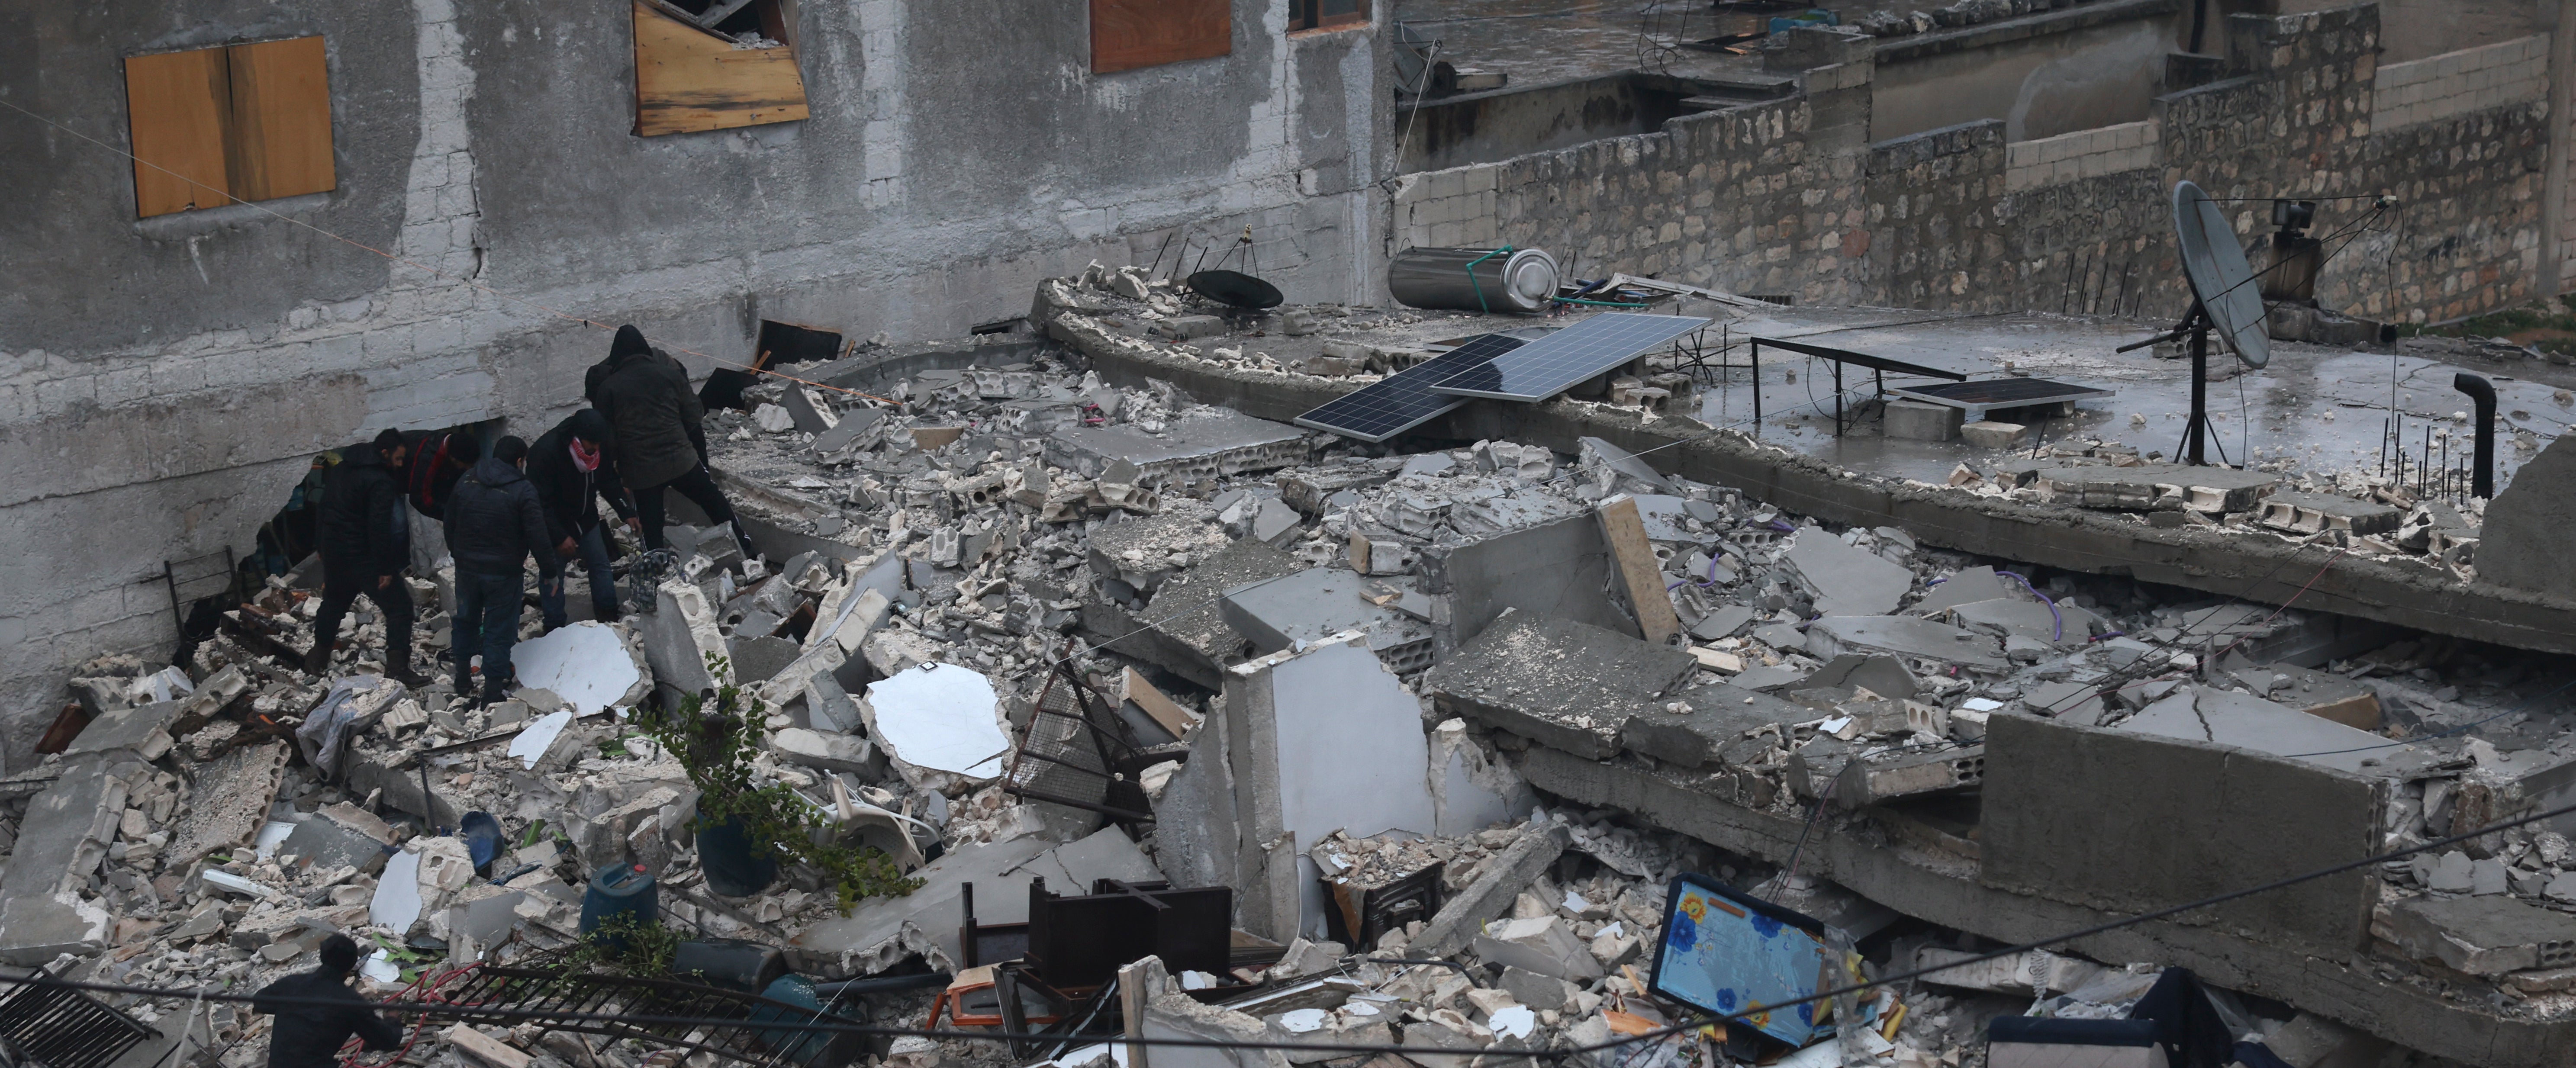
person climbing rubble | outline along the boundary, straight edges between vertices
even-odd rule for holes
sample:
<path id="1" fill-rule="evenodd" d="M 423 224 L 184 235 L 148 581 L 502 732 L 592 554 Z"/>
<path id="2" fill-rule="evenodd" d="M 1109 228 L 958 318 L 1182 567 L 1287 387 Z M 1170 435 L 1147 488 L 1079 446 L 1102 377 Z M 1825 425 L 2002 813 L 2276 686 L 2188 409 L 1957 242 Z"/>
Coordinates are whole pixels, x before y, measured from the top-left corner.
<path id="1" fill-rule="evenodd" d="M 585 408 L 574 413 L 539 438 L 531 448 L 526 471 L 543 506 L 549 542 L 556 555 L 567 561 L 578 558 L 587 573 L 595 617 L 603 622 L 620 619 L 607 531 L 596 506 L 597 500 L 604 497 L 629 529 L 641 529 L 633 504 L 619 476 L 608 419 L 597 410 Z M 540 590 L 541 609 L 548 632 L 566 626 L 568 565 Z"/>
<path id="2" fill-rule="evenodd" d="M 636 494 L 646 548 L 664 549 L 664 489 L 676 490 L 698 506 L 712 522 L 729 524 L 747 559 L 755 555 L 750 539 L 712 476 L 703 426 L 704 408 L 689 386 L 686 370 L 677 360 L 651 347 L 632 324 L 619 327 L 609 357 L 586 374 L 585 396 L 608 421 L 618 445 L 624 479 Z"/>
<path id="3" fill-rule="evenodd" d="M 458 484 L 448 510 L 447 531 L 456 571 L 456 606 L 452 646 L 456 694 L 465 699 L 473 695 L 471 662 L 478 653 L 483 657 L 483 703 L 501 702 L 512 680 L 510 649 L 517 635 L 525 563 L 532 554 L 538 563 L 541 589 L 561 584 L 563 567 L 547 534 L 547 523 L 537 490 L 524 473 L 529 449 L 523 440 L 511 435 L 496 443 L 489 458 L 482 460 Z"/>
<path id="4" fill-rule="evenodd" d="M 347 985 L 359 962 L 356 942 L 344 934 L 332 934 L 318 946 L 319 967 L 278 980 L 259 990 L 252 1005 L 255 1012 L 276 1016 L 267 1063 L 270 1068 L 327 1068 L 337 1062 L 339 1048 L 354 1034 L 368 1051 L 390 1051 L 402 1046 L 402 1030 L 369 1007 L 369 1003 Z"/>
<path id="5" fill-rule="evenodd" d="M 388 427 L 371 442 L 343 450 L 342 461 L 325 474 L 316 543 L 324 568 L 324 593 L 314 620 L 314 640 L 304 665 L 307 673 L 323 674 L 329 667 L 341 622 L 356 597 L 364 594 L 384 617 L 386 637 L 385 674 L 412 686 L 425 681 L 411 671 L 413 603 L 401 573 L 407 559 L 407 524 L 399 510 L 402 492 L 393 472 L 403 466 L 407 454 L 400 431 Z"/>

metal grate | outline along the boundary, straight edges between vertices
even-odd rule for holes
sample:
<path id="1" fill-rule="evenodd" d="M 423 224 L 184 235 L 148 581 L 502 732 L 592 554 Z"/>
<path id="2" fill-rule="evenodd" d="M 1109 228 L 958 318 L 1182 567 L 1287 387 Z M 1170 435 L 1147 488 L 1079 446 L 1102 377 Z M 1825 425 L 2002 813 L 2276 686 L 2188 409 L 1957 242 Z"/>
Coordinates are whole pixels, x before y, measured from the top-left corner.
<path id="1" fill-rule="evenodd" d="M 855 1032 L 826 1032 L 761 1026 L 783 1022 L 861 1026 L 863 1022 L 818 1009 L 734 990 L 691 983 L 554 969 L 481 966 L 441 996 L 451 1002 L 435 1015 L 506 1027 L 522 1025 L 529 1021 L 490 1013 L 494 1009 L 624 1016 L 733 1020 L 733 1025 L 630 1022 L 608 1018 L 543 1022 L 545 1029 L 602 1035 L 695 1050 L 765 1068 L 843 1068 L 864 1053 L 865 1036 Z"/>
<path id="2" fill-rule="evenodd" d="M 1132 777 L 1140 752 L 1115 706 L 1080 681 L 1069 663 L 1057 663 L 1037 701 L 1003 785 L 1010 795 L 1059 803 L 1104 814 L 1121 821 L 1152 822 L 1151 804 Z"/>
<path id="3" fill-rule="evenodd" d="M 0 1001 L 0 1050 L 9 1062 L 24 1068 L 106 1068 L 155 1032 L 134 1018 L 80 991 L 52 986 L 39 981 L 20 985 Z M 49 973 L 40 969 L 33 978 L 39 980 L 49 977 Z"/>

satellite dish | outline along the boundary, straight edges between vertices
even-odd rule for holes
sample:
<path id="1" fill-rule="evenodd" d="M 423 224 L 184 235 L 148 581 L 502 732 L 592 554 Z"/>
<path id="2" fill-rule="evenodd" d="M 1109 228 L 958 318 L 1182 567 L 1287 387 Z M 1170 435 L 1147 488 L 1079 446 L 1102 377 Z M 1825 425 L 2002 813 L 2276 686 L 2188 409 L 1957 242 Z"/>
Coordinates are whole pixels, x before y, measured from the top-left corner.
<path id="1" fill-rule="evenodd" d="M 1204 297 L 1232 307 L 1251 310 L 1263 310 L 1278 306 L 1284 299 L 1283 294 L 1274 286 L 1256 277 L 1230 270 L 1212 269 L 1191 274 L 1186 281 L 1191 290 Z"/>
<path id="2" fill-rule="evenodd" d="M 2182 265 L 2192 290 L 2214 330 L 2248 367 L 2262 368 L 2269 358 L 2266 314 L 2253 272 L 2233 228 L 2216 202 L 2192 181 L 2178 181 L 2173 192 L 2173 206 Z"/>

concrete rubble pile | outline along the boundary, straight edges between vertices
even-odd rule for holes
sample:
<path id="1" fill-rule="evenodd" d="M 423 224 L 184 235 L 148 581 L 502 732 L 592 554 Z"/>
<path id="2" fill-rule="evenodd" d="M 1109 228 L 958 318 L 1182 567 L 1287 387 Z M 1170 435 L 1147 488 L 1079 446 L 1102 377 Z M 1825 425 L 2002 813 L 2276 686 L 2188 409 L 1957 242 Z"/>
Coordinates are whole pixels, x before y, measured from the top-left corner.
<path id="1" fill-rule="evenodd" d="M 1811 923 L 1870 976 L 1931 967 L 2189 889 L 2183 876 L 2118 868 L 2203 849 L 2228 890 L 2275 862 L 2250 843 L 2305 837 L 2358 856 L 2469 830 L 2576 794 L 2576 720 L 2520 709 L 2555 677 L 2546 661 L 2322 614 L 2221 601 L 2115 578 L 2055 573 L 1930 548 L 1900 527 L 1832 529 L 1736 489 L 1690 481 L 1597 437 L 1564 452 L 1503 439 L 1399 453 L 1203 405 L 1166 384 L 1110 385 L 1081 350 L 1023 332 L 790 368 L 708 419 L 714 460 L 761 556 L 713 527 L 673 526 L 673 562 L 628 599 L 645 611 L 545 632 L 530 611 L 512 699 L 485 708 L 381 678 L 382 625 L 362 617 L 333 672 L 304 676 L 315 575 L 272 579 L 180 666 L 102 656 L 68 684 L 81 726 L 59 753 L 0 782 L 0 957 L 87 980 L 248 990 L 302 968 L 331 932 L 376 945 L 361 989 L 384 998 L 432 966 L 553 961 L 581 940 L 583 889 L 600 870 L 642 865 L 680 935 L 759 942 L 811 978 L 990 973 L 971 926 L 1033 923 L 1049 897 L 1228 890 L 1221 964 L 1172 965 L 1143 933 L 1115 966 L 1125 1035 L 1393 1046 L 1404 1052 L 1193 1050 L 1205 1061 L 1461 1068 L 1492 1052 L 1605 1042 L 1698 1014 L 1654 982 L 1683 876 Z M 2203 971 L 2217 1011 L 2297 1068 L 2379 1049 L 2387 1023 L 2287 980 L 2248 944 L 2352 962 L 2345 980 L 2542 1024 L 2576 1011 L 2576 826 L 2530 826 L 2388 865 L 2285 911 L 2225 913 L 2200 943 L 2168 934 L 1960 966 L 1836 1007 L 1817 1039 L 1668 1037 L 1620 1054 L 1618 1064 L 1764 1059 L 1955 1068 L 1984 1058 L 1987 1023 L 2000 1017 L 2123 1018 L 2161 981 Z M 742 898 L 710 886 L 689 777 L 627 718 L 714 684 L 713 659 L 770 708 L 757 767 L 923 883 L 847 910 L 810 869 Z M 1974 492 L 2063 494 L 2201 522 L 2263 522 L 2248 484 L 2131 483 L 2148 465 L 2095 450 L 1962 479 Z M 1135 271 L 1044 282 L 1040 306 L 1132 320 L 1129 340 L 1206 341 L 1229 331 Z M 258 1064 L 266 1017 L 129 996 L 110 1000 L 180 1042 L 188 1064 Z M 2333 834 L 2105 803 L 2081 791 L 2126 769 L 2190 798 L 2251 796 L 2333 816 Z M 630 1040 L 577 1049 L 530 1028 L 426 1039 L 427 1057 L 632 1068 L 673 1058 Z M 901 1038 L 866 1054 L 906 1068 L 1019 1062 L 1001 1043 Z M 935 992 L 852 994 L 835 1012 L 918 1027 Z M 1357 348 L 1276 371 L 1362 378 L 1402 366 L 1394 349 Z M 1089 796 L 1030 769 L 1094 742 L 1106 768 Z M 1299 308 L 1274 318 L 1297 337 L 1397 316 Z M 481 873 L 457 829 L 488 819 L 499 833 Z M 2089 819 L 2181 828 L 2134 848 Z M 1989 923 L 1942 902 L 1971 899 L 2049 919 Z M 417 663 L 437 663 L 444 617 L 421 623 Z M 1210 357 L 1266 372 L 1265 357 L 1210 343 Z M 1131 1054 L 1105 1046 L 1056 1058 L 1068 1067 Z"/>

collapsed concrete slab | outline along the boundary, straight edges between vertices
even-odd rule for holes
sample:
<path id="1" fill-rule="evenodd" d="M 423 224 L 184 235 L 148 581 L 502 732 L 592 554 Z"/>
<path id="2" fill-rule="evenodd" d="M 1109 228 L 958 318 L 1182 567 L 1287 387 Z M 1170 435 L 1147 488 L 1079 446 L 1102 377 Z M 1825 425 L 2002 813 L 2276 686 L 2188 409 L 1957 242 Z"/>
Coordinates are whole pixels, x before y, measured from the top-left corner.
<path id="1" fill-rule="evenodd" d="M 1183 417 L 1168 424 L 1163 435 L 1150 435 L 1130 426 L 1070 427 L 1056 431 L 1048 440 L 1049 460 L 1094 479 L 1109 475 L 1121 464 L 1138 472 L 1131 482 L 1186 483 L 1289 466 L 1304 461 L 1309 453 L 1306 431 L 1287 425 L 1230 412 Z"/>
<path id="2" fill-rule="evenodd" d="M 1821 528 L 1808 527 L 1800 529 L 1784 561 L 1790 575 L 1813 598 L 1815 614 L 1831 616 L 1885 615 L 1895 611 L 1901 598 L 1913 588 L 1913 572 L 1875 553 L 1852 546 Z"/>
<path id="3" fill-rule="evenodd" d="M 132 775 L 149 773 L 149 767 L 126 757 L 95 756 L 66 764 L 56 782 L 29 801 L 6 872 L 0 879 L 0 960 L 23 967 L 48 964 L 60 953 L 93 954 L 107 947 L 116 917 L 80 896 L 116 838 Z"/>
<path id="4" fill-rule="evenodd" d="M 2210 742 L 2350 772 L 2363 772 L 2393 748 L 2386 738 L 2249 695 L 2207 687 L 2183 686 L 2117 725 L 2117 730 Z"/>
<path id="5" fill-rule="evenodd" d="M 2378 930 L 2411 959 L 2436 964 L 2468 975 L 2493 976 L 2530 970 L 2576 968 L 2576 917 L 2499 894 L 2444 899 L 2420 898 L 2397 903 L 2387 908 L 2387 918 Z"/>
<path id="6" fill-rule="evenodd" d="M 1418 700 L 1349 632 L 1305 651 L 1273 654 L 1231 668 L 1220 711 L 1194 733 L 1193 754 L 1172 786 L 1157 824 L 1192 823 L 1196 831 L 1158 840 L 1176 868 L 1235 887 L 1241 925 L 1247 930 L 1282 942 L 1302 935 L 1323 938 L 1322 895 L 1317 872 L 1304 851 L 1337 830 L 1362 838 L 1396 830 L 1427 835 L 1439 822 L 1428 780 L 1432 767 Z"/>
<path id="7" fill-rule="evenodd" d="M 1217 550 L 1201 562 L 1166 580 L 1141 614 L 1091 593 L 1083 601 L 1083 626 L 1103 647 L 1159 665 L 1211 691 L 1223 687 L 1222 667 L 1242 661 L 1250 646 L 1224 619 L 1220 602 L 1225 591 L 1299 571 L 1307 565 L 1273 546 L 1243 538 Z"/>
<path id="8" fill-rule="evenodd" d="M 2291 760 L 2226 745 L 2130 730 L 2105 730 L 2023 715 L 1997 713 L 1987 721 L 1982 812 L 1982 882 L 1996 888 L 2102 909 L 2144 911 L 2365 857 L 2380 845 L 2382 800 L 2390 781 L 2307 760 Z M 2209 922 L 2253 937 L 2282 939 L 2319 954 L 2342 957 L 2359 950 L 2376 893 L 2373 873 L 2354 870 L 2216 906 Z M 2347 728 L 2282 709 L 2279 714 L 2348 733 Z"/>
<path id="9" fill-rule="evenodd" d="M 1808 652 L 1827 659 L 1851 653 L 1880 653 L 1997 670 L 2009 667 L 1994 637 L 1912 616 L 1831 616 L 1811 621 L 1805 631 Z"/>
<path id="10" fill-rule="evenodd" d="M 2478 577 L 2488 582 L 2563 599 L 2576 599 L 2576 569 L 2567 565 L 2576 555 L 2576 446 L 2563 434 L 2514 471 L 2512 482 L 2486 505 L 2474 558 Z"/>
<path id="11" fill-rule="evenodd" d="M 1598 758 L 1618 752 L 1620 730 L 1632 714 L 1660 711 L 1666 695 L 1697 672 L 1697 662 L 1686 650 L 1649 643 L 1584 623 L 1514 611 L 1425 675 L 1421 684 L 1444 715 L 1458 715 L 1571 752 Z"/>
<path id="12" fill-rule="evenodd" d="M 1376 588 L 1359 574 L 1340 568 L 1312 568 L 1275 578 L 1254 582 L 1226 592 L 1221 603 L 1222 618 L 1259 653 L 1266 654 L 1317 642 L 1342 632 L 1356 630 L 1366 635 L 1367 646 L 1400 675 L 1411 675 L 1431 667 L 1435 646 L 1431 628 L 1394 608 L 1369 599 Z M 1382 598 L 1410 591 L 1399 589 L 1378 595 Z"/>

